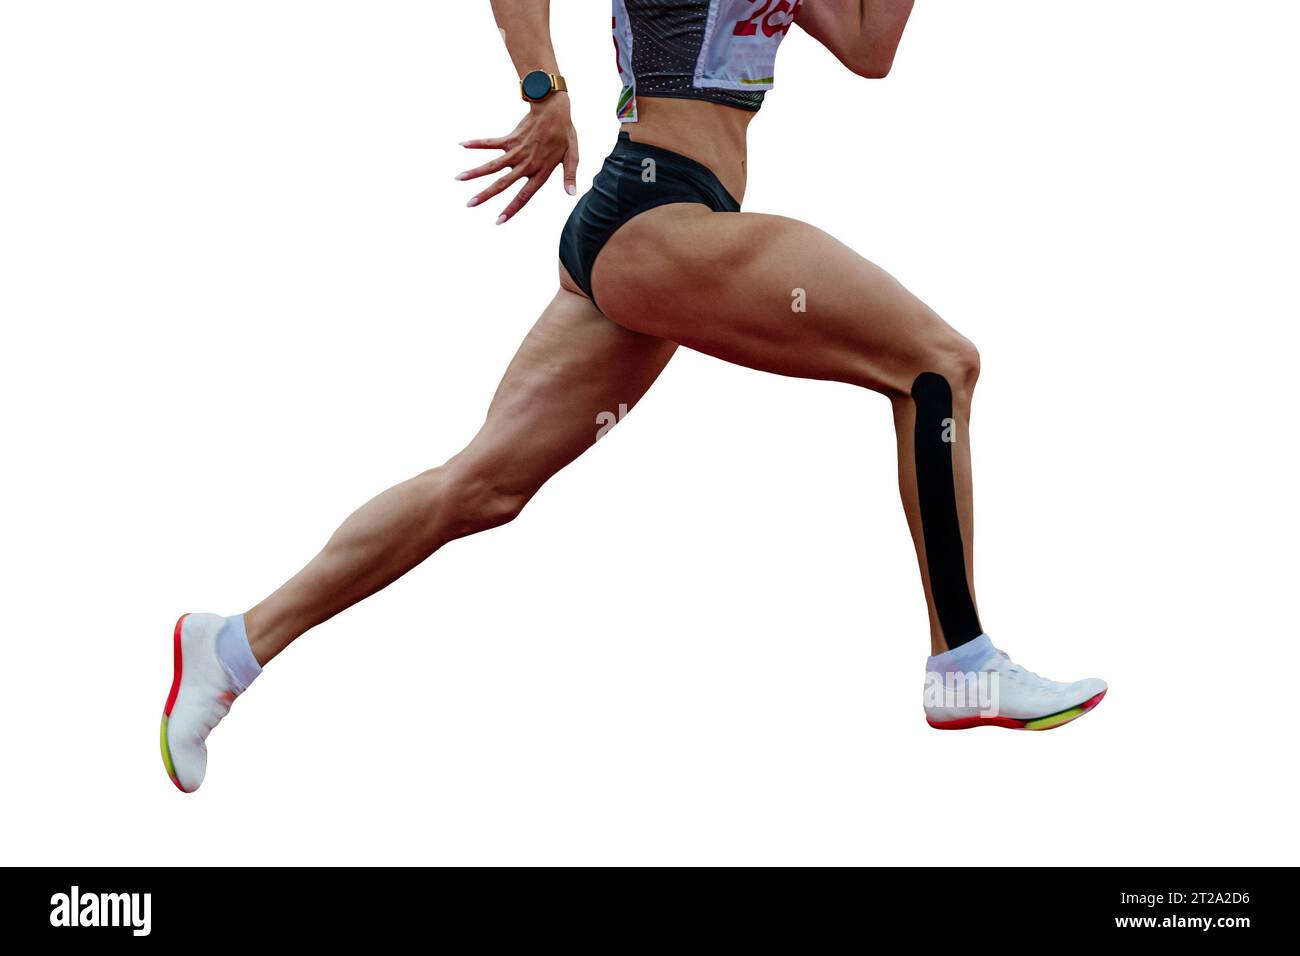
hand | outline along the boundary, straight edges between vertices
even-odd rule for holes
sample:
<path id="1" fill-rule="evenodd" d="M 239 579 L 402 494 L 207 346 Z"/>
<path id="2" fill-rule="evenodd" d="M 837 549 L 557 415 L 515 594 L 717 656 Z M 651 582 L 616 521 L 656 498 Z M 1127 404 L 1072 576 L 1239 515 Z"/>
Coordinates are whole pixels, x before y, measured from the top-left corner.
<path id="1" fill-rule="evenodd" d="M 481 166 L 459 174 L 456 178 L 463 181 L 477 178 L 509 168 L 509 172 L 470 200 L 467 205 L 473 207 L 504 191 L 521 178 L 527 180 L 497 220 L 498 226 L 512 218 L 545 183 L 556 166 L 562 163 L 565 191 L 575 196 L 578 158 L 577 135 L 570 118 L 567 93 L 556 92 L 540 102 L 532 104 L 529 112 L 509 135 L 499 138 L 466 141 L 460 145 L 470 149 L 502 149 L 504 154 Z"/>

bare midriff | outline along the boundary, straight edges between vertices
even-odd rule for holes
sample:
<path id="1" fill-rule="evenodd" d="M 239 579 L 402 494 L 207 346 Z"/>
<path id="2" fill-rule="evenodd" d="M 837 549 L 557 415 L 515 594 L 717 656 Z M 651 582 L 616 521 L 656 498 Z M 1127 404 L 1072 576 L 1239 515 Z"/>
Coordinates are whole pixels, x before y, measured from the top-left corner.
<path id="1" fill-rule="evenodd" d="M 742 202 L 746 186 L 746 130 L 755 114 L 738 108 L 697 100 L 642 96 L 638 100 L 639 122 L 623 125 L 633 141 L 667 149 L 692 159 L 708 167 L 737 202 Z"/>

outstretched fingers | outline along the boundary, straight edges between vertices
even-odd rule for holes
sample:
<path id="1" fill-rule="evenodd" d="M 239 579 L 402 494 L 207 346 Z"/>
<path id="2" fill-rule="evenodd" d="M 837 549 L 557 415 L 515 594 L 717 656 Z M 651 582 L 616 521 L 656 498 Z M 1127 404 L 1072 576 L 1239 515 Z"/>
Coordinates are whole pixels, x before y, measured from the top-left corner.
<path id="1" fill-rule="evenodd" d="M 467 206 L 475 207 L 501 193 L 524 176 L 523 170 L 511 169 L 511 171 L 497 180 L 491 185 L 468 201 Z"/>
<path id="2" fill-rule="evenodd" d="M 498 225 L 505 223 L 527 204 L 545 182 L 546 177 L 539 175 L 535 175 L 528 178 L 525 184 L 510 202 L 496 221 Z"/>
<path id="3" fill-rule="evenodd" d="M 495 173 L 513 165 L 515 158 L 513 152 L 508 152 L 491 161 L 457 175 L 455 179 L 459 181 L 467 181 Z"/>
<path id="4" fill-rule="evenodd" d="M 461 142 L 460 145 L 465 148 L 472 149 L 508 149 L 513 137 L 498 137 L 494 138 L 473 139 Z"/>

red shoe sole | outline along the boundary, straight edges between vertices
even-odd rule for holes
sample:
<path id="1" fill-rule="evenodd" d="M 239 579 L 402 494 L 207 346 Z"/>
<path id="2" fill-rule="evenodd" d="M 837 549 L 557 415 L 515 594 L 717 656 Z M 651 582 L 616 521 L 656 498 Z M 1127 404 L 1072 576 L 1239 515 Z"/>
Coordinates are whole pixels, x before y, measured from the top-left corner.
<path id="1" fill-rule="evenodd" d="M 184 614 L 177 621 L 174 630 L 174 677 L 165 706 L 161 724 L 160 745 L 164 765 L 170 779 L 180 792 L 188 792 L 181 785 L 176 775 L 172 761 L 167 737 L 168 721 L 178 695 L 183 671 L 183 659 L 181 641 L 182 626 L 189 614 Z"/>
<path id="2" fill-rule="evenodd" d="M 1003 717 L 985 717 L 979 716 L 949 721 L 927 721 L 932 728 L 944 730 L 960 730 L 986 726 L 1000 727 L 1010 729 L 1037 731 L 1051 730 L 1075 720 L 1095 707 L 1107 695 L 1105 690 L 1081 704 L 1057 713 L 1038 718 L 1028 719 L 1019 719 Z"/>

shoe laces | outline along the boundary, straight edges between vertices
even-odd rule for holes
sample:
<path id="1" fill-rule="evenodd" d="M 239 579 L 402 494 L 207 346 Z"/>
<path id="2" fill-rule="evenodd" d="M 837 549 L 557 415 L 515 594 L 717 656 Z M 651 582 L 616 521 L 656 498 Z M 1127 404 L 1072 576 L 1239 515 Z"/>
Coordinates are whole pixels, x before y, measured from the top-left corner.
<path id="1" fill-rule="evenodd" d="M 1027 669 L 1011 660 L 1008 654 L 1003 651 L 998 651 L 994 661 L 994 669 L 1014 679 L 1021 679 L 1030 678 L 1045 682 L 1047 679 Z"/>

